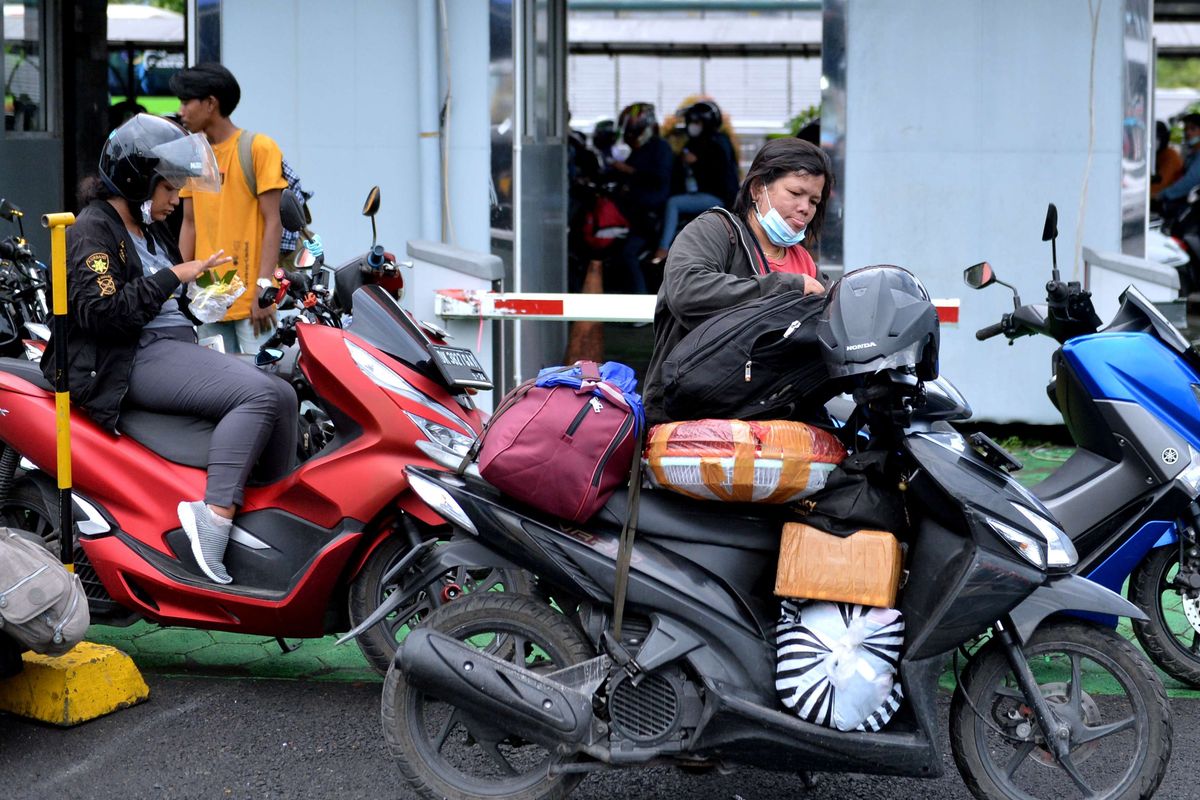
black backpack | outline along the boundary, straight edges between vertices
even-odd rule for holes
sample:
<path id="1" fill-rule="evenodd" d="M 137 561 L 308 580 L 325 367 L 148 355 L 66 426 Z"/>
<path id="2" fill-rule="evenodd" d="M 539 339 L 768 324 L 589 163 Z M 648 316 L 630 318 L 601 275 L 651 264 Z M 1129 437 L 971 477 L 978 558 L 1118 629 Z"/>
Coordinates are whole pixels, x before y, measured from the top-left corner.
<path id="1" fill-rule="evenodd" d="M 732 419 L 764 419 L 795 418 L 808 406 L 817 409 L 834 391 L 818 391 L 829 385 L 828 375 L 816 339 L 816 325 L 825 297 L 793 290 L 747 302 L 715 315 L 691 331 L 673 349 L 662 364 L 664 409 L 669 419 L 678 420 L 709 418 Z"/>

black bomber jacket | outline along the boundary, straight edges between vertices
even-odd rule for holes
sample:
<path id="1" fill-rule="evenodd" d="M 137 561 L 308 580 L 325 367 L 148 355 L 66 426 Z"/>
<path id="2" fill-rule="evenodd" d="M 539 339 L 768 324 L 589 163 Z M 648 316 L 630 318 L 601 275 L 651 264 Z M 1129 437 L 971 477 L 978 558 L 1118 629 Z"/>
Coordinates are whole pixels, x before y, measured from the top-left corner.
<path id="1" fill-rule="evenodd" d="M 121 403 L 126 392 L 135 353 L 143 327 L 158 315 L 164 302 L 181 284 L 172 270 L 163 269 L 151 276 L 145 276 L 131 237 L 114 207 L 104 199 L 91 202 L 77 217 L 74 225 L 67 230 L 67 284 L 68 302 L 66 347 L 68 356 L 67 379 L 72 402 L 85 408 L 96 423 L 116 433 Z M 181 262 L 179 250 L 160 222 L 147 229 L 156 247 L 164 247 L 173 265 Z M 64 345 L 53 335 L 41 362 L 43 374 L 54 384 L 56 349 Z"/>

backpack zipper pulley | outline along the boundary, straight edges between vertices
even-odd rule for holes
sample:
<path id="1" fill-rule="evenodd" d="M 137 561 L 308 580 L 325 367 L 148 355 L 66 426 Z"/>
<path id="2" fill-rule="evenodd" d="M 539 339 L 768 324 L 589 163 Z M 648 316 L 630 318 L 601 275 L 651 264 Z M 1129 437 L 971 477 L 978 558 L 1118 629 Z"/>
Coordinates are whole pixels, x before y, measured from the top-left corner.
<path id="1" fill-rule="evenodd" d="M 751 380 L 752 360 L 748 360 L 745 365 L 744 376 L 744 382 L 750 382 Z"/>

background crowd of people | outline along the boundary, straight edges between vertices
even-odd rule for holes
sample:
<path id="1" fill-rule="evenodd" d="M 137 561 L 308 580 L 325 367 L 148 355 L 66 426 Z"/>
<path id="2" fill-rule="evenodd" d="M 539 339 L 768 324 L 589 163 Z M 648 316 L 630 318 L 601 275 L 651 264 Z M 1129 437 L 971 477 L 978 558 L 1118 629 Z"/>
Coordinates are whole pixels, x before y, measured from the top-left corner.
<path id="1" fill-rule="evenodd" d="M 595 125 L 590 142 L 583 133 L 572 130 L 568 155 L 570 248 L 572 259 L 571 289 L 578 292 L 586 263 L 602 258 L 610 267 L 605 272 L 605 290 L 644 293 L 657 291 L 668 249 L 683 224 L 709 208 L 730 206 L 737 192 L 740 176 L 732 130 L 716 102 L 708 97 L 691 98 L 671 116 L 661 122 L 653 104 L 641 102 L 627 105 L 614 120 L 602 120 Z"/>

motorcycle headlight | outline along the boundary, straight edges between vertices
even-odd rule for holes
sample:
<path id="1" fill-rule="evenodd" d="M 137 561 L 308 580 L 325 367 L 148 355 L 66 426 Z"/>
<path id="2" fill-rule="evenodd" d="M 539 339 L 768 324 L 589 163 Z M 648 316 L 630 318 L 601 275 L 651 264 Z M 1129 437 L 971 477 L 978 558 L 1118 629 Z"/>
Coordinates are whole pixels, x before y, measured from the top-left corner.
<path id="1" fill-rule="evenodd" d="M 449 451 L 461 456 L 466 454 L 474 440 L 453 429 L 405 411 L 404 413 L 430 441 Z"/>
<path id="2" fill-rule="evenodd" d="M 408 472 L 410 485 L 416 494 L 438 514 L 471 534 L 478 535 L 478 531 L 466 513 L 445 488 L 427 478 Z"/>
<path id="3" fill-rule="evenodd" d="M 1178 475 L 1176 479 L 1189 493 L 1193 499 L 1200 495 L 1200 453 L 1189 445 L 1188 446 L 1190 461 L 1189 465 Z"/>
<path id="4" fill-rule="evenodd" d="M 454 413 L 413 386 L 395 371 L 366 351 L 349 340 L 344 341 L 355 363 L 375 384 L 404 397 L 429 409 L 451 421 L 460 422 Z"/>
<path id="5" fill-rule="evenodd" d="M 1040 568 L 1070 568 L 1078 562 L 1078 554 L 1066 533 L 1053 522 L 1019 504 L 1009 503 L 1036 528 L 1038 536 L 1031 533 L 990 517 L 985 518 L 989 526 L 1029 561 Z"/>

